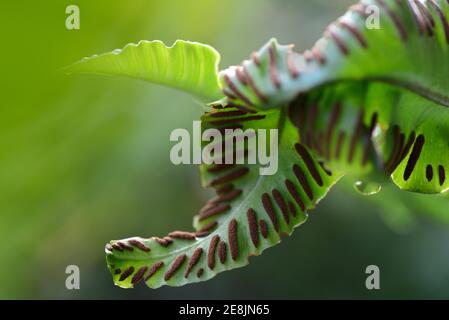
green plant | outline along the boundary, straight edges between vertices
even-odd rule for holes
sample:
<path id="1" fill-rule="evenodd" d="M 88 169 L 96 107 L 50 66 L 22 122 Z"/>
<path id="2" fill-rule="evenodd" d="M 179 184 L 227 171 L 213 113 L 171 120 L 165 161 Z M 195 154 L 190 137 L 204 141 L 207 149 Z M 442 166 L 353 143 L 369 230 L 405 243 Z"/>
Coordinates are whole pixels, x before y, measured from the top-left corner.
<path id="1" fill-rule="evenodd" d="M 209 279 L 223 271 L 247 265 L 249 256 L 258 255 L 281 240 L 281 235 L 290 235 L 295 227 L 306 221 L 308 213 L 343 175 L 351 175 L 358 179 L 357 188 L 366 194 L 375 193 L 389 177 L 402 190 L 433 194 L 442 193 L 449 188 L 448 170 L 449 104 L 449 22 L 449 2 L 444 0 L 411 1 L 381 0 L 365 0 L 350 8 L 345 15 L 327 29 L 322 39 L 310 50 L 300 54 L 294 52 L 292 46 L 281 46 L 273 39 L 240 65 L 218 72 L 219 55 L 213 48 L 197 43 L 178 41 L 171 48 L 158 41 L 127 45 L 124 49 L 84 59 L 68 68 L 68 73 L 94 73 L 129 76 L 174 87 L 208 100 L 209 111 L 202 116 L 203 128 L 279 129 L 279 170 L 274 176 L 260 176 L 258 165 L 201 165 L 202 185 L 215 188 L 218 197 L 212 198 L 194 219 L 195 232 L 175 231 L 162 238 L 154 237 L 147 239 L 137 237 L 111 242 L 106 245 L 107 262 L 116 284 L 122 287 L 131 287 L 143 280 L 152 289 L 165 285 L 177 286 Z M 380 29 L 366 28 L 367 6 L 375 5 L 380 8 Z"/>

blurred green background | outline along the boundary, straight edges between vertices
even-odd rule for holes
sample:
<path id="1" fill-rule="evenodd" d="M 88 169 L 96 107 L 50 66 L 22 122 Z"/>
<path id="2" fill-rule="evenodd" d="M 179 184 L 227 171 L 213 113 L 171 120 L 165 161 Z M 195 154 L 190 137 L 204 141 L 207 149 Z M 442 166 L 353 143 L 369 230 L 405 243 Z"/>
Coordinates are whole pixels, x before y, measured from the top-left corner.
<path id="1" fill-rule="evenodd" d="M 209 191 L 200 188 L 196 166 L 173 166 L 169 160 L 169 133 L 176 128 L 191 128 L 192 121 L 200 116 L 202 108 L 187 95 L 166 88 L 132 80 L 90 76 L 63 76 L 57 70 L 85 56 L 123 47 L 128 42 L 158 39 L 170 44 L 179 39 L 199 41 L 213 45 L 222 55 L 222 68 L 238 63 L 273 36 L 283 43 L 295 43 L 298 52 L 310 47 L 328 24 L 341 15 L 354 0 L 232 0 L 222 1 L 200 0 L 132 0 L 72 0 L 38 2 L 24 1 L 5 1 L 0 12 L 1 59 L 0 170 L 0 298 L 75 299 L 109 298 L 258 299 L 353 298 L 373 299 L 386 298 L 449 298 L 449 214 L 446 198 L 406 194 L 390 188 L 373 197 L 367 198 L 357 194 L 348 181 L 335 189 L 311 215 L 309 221 L 281 244 L 252 260 L 248 267 L 224 273 L 208 282 L 177 288 L 123 290 L 114 286 L 104 261 L 104 246 L 107 241 L 137 235 L 143 236 L 162 235 L 174 229 L 190 229 L 192 216 L 209 196 Z M 368 291 L 365 287 L 365 268 L 371 264 L 379 265 L 381 273 L 381 291 Z M 71 264 L 79 265 L 81 272 L 81 289 L 69 291 L 65 287 L 65 267 Z M 78 5 L 81 12 L 81 30 L 65 29 L 65 8 L 72 3 Z"/>

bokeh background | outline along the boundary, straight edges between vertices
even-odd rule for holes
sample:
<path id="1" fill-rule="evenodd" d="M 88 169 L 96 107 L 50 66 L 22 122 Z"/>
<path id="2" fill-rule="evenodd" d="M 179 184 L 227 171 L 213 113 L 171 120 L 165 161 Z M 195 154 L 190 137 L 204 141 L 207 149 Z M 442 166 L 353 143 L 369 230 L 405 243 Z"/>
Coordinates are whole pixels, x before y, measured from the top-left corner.
<path id="1" fill-rule="evenodd" d="M 58 70 L 82 57 L 123 47 L 128 42 L 159 39 L 169 44 L 180 38 L 213 45 L 222 55 L 221 68 L 238 63 L 273 36 L 283 43 L 294 43 L 299 52 L 311 46 L 327 25 L 344 12 L 355 0 L 230 0 L 222 1 L 200 0 L 95 0 L 54 1 L 3 1 L 0 12 L 0 93 L 0 298 L 41 299 L 123 299 L 134 298 L 157 299 L 304 299 L 314 298 L 369 299 L 392 298 L 449 298 L 449 216 L 447 199 L 400 192 L 391 187 L 372 197 L 367 198 L 354 192 L 349 180 L 336 187 L 311 215 L 309 221 L 279 245 L 252 260 L 248 267 L 221 274 L 211 281 L 179 288 L 148 289 L 142 286 L 133 290 L 124 290 L 114 286 L 104 261 L 104 246 L 107 241 L 137 235 L 143 236 L 162 235 L 174 229 L 190 229 L 192 216 L 209 196 L 208 191 L 200 188 L 196 166 L 173 166 L 169 160 L 169 133 L 176 128 L 191 128 L 192 121 L 200 116 L 202 108 L 187 95 L 166 88 L 132 80 L 92 76 L 63 76 Z M 365 287 L 365 268 L 371 264 L 379 265 L 381 273 L 381 291 L 368 291 Z M 81 289 L 69 291 L 65 287 L 65 267 L 72 264 L 79 265 L 81 272 Z M 78 5 L 81 12 L 81 29 L 69 31 L 65 27 L 65 7 L 70 4 Z"/>

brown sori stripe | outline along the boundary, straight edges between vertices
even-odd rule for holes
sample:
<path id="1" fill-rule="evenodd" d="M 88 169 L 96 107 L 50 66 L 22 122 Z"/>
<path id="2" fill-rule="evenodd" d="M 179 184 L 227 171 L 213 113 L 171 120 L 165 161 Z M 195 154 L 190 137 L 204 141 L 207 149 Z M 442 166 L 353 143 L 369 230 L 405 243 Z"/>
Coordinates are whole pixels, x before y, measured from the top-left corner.
<path id="1" fill-rule="evenodd" d="M 197 272 L 197 277 L 200 278 L 201 278 L 204 273 L 204 269 L 202 268 L 200 268 Z"/>
<path id="2" fill-rule="evenodd" d="M 434 7 L 443 25 L 444 30 L 445 34 L 446 41 L 449 45 L 449 26 L 448 21 L 447 21 L 443 11 L 442 10 L 439 6 L 434 0 L 430 0 L 430 4 Z"/>
<path id="3" fill-rule="evenodd" d="M 228 193 L 219 195 L 219 196 L 209 201 L 212 203 L 220 203 L 233 200 L 234 199 L 242 194 L 242 190 L 238 189 L 237 189 Z"/>
<path id="4" fill-rule="evenodd" d="M 205 232 L 209 232 L 213 230 L 218 224 L 218 222 L 217 221 L 213 221 L 211 222 L 210 222 L 203 227 L 197 232 L 200 233 Z"/>
<path id="5" fill-rule="evenodd" d="M 187 269 L 185 273 L 185 278 L 187 278 L 192 270 L 198 262 L 202 255 L 203 251 L 203 249 L 201 248 L 197 248 L 192 255 L 192 256 L 189 262 Z"/>
<path id="6" fill-rule="evenodd" d="M 427 8 L 428 7 L 424 6 L 421 2 L 415 0 L 414 3 L 415 3 L 422 18 L 425 24 L 425 26 L 427 33 L 429 37 L 432 37 L 434 34 L 433 28 L 435 27 L 435 22 L 431 14 Z"/>
<path id="7" fill-rule="evenodd" d="M 235 167 L 235 164 L 217 164 L 207 168 L 207 170 L 210 174 L 211 173 L 221 172 L 229 169 Z"/>
<path id="8" fill-rule="evenodd" d="M 220 261 L 222 264 L 226 262 L 227 252 L 226 247 L 226 243 L 222 241 L 219 244 L 218 249 L 218 253 Z"/>
<path id="9" fill-rule="evenodd" d="M 426 170 L 426 177 L 429 182 L 431 182 L 433 179 L 433 169 L 432 165 L 428 164 L 430 165 L 427 165 Z"/>
<path id="10" fill-rule="evenodd" d="M 224 79 L 226 83 L 235 95 L 241 100 L 247 104 L 251 106 L 253 106 L 254 105 L 251 100 L 243 94 L 233 82 L 227 74 L 225 74 L 224 77 Z"/>
<path id="11" fill-rule="evenodd" d="M 248 84 L 256 95 L 261 101 L 266 102 L 268 101 L 267 97 L 261 92 L 255 84 L 253 79 L 249 73 L 249 72 L 244 64 L 243 69 L 243 71 L 247 80 Z"/>
<path id="12" fill-rule="evenodd" d="M 199 213 L 198 215 L 199 221 L 202 221 L 207 219 L 211 217 L 219 214 L 229 210 L 232 207 L 228 204 L 222 204 L 224 203 L 220 204 L 217 204 L 217 205 L 210 208 Z"/>
<path id="13" fill-rule="evenodd" d="M 290 201 L 288 203 L 289 209 L 293 217 L 297 217 L 297 213 L 295 205 Z"/>
<path id="14" fill-rule="evenodd" d="M 376 112 L 374 113 L 373 113 L 371 117 L 371 121 L 369 131 L 370 138 L 373 134 L 375 129 L 378 122 L 378 113 Z"/>
<path id="15" fill-rule="evenodd" d="M 337 141 L 335 152 L 335 156 L 337 160 L 340 158 L 341 153 L 343 145 L 344 142 L 346 137 L 346 133 L 344 131 L 340 131 L 338 136 Z"/>
<path id="16" fill-rule="evenodd" d="M 407 31 L 404 25 L 397 14 L 392 10 L 388 6 L 385 2 L 384 0 L 377 0 L 377 1 L 389 15 L 395 26 L 398 30 L 402 41 L 404 41 L 404 42 L 408 40 L 408 36 Z"/>
<path id="17" fill-rule="evenodd" d="M 241 116 L 246 114 L 248 113 L 240 110 L 236 110 L 234 111 L 228 111 L 214 112 L 209 114 L 209 116 L 215 118 L 232 117 Z"/>
<path id="18" fill-rule="evenodd" d="M 254 116 L 249 116 L 242 118 L 227 119 L 219 120 L 212 120 L 208 122 L 215 125 L 220 125 L 233 123 L 240 122 L 245 122 L 259 120 L 263 119 L 267 116 L 263 115 L 252 115 Z"/>
<path id="19" fill-rule="evenodd" d="M 226 175 L 220 177 L 214 180 L 210 183 L 211 186 L 215 186 L 227 183 L 237 179 L 245 175 L 249 172 L 249 168 L 247 167 L 242 167 Z"/>
<path id="20" fill-rule="evenodd" d="M 266 221 L 261 219 L 260 221 L 259 219 L 259 224 L 262 236 L 265 238 L 269 237 L 268 236 L 268 226 L 266 222 Z"/>
<path id="21" fill-rule="evenodd" d="M 135 239 L 132 239 L 128 241 L 128 243 L 135 247 L 136 247 L 141 250 L 145 252 L 149 252 L 152 250 L 148 247 L 142 242 Z"/>
<path id="22" fill-rule="evenodd" d="M 321 177 L 318 171 L 315 166 L 314 162 L 312 158 L 307 150 L 302 144 L 299 143 L 295 145 L 296 151 L 299 153 L 313 178 L 319 186 L 323 186 L 323 182 Z"/>
<path id="23" fill-rule="evenodd" d="M 236 75 L 238 79 L 243 85 L 247 85 L 248 83 L 244 72 L 243 71 L 243 67 L 239 66 L 240 67 L 237 67 L 236 71 Z"/>
<path id="24" fill-rule="evenodd" d="M 217 204 L 208 201 L 199 211 L 199 214 L 201 214 L 215 207 L 216 205 Z"/>
<path id="25" fill-rule="evenodd" d="M 356 124 L 354 132 L 351 139 L 349 151 L 348 156 L 348 163 L 352 163 L 353 159 L 354 159 L 357 143 L 360 138 L 362 132 L 363 126 L 363 118 L 364 114 L 362 110 L 358 115 Z"/>
<path id="26" fill-rule="evenodd" d="M 342 21 L 338 23 L 339 25 L 349 31 L 360 44 L 363 48 L 368 48 L 368 44 L 365 38 L 359 30 L 355 27 L 345 22 Z"/>
<path id="27" fill-rule="evenodd" d="M 220 241 L 220 237 L 217 235 L 215 235 L 211 240 L 208 250 L 208 267 L 212 270 L 214 269 L 215 265 L 215 254 L 218 243 Z"/>
<path id="28" fill-rule="evenodd" d="M 296 189 L 294 185 L 291 181 L 287 179 L 285 182 L 285 184 L 289 192 L 294 199 L 303 211 L 305 211 L 305 206 Z"/>
<path id="29" fill-rule="evenodd" d="M 229 107 L 232 107 L 244 112 L 249 113 L 253 113 L 253 114 L 257 113 L 257 110 L 254 109 L 249 107 L 233 103 L 234 102 L 230 102 L 229 105 Z"/>
<path id="30" fill-rule="evenodd" d="M 439 183 L 441 187 L 444 184 L 445 180 L 445 170 L 443 166 L 441 165 L 440 164 L 438 168 L 439 178 Z"/>
<path id="31" fill-rule="evenodd" d="M 156 262 L 150 269 L 149 274 L 146 276 L 145 281 L 148 281 L 158 270 L 164 266 L 164 262 L 160 261 L 161 262 Z"/>
<path id="32" fill-rule="evenodd" d="M 237 230 L 237 221 L 234 219 L 232 219 L 229 224 L 228 227 L 228 237 L 231 254 L 232 260 L 236 261 L 238 257 L 238 249 Z"/>
<path id="33" fill-rule="evenodd" d="M 162 239 L 157 237 L 153 237 L 153 238 L 157 243 L 158 241 L 158 244 L 164 247 L 166 247 L 172 243 L 173 242 L 171 238 L 167 237 L 165 237 Z"/>
<path id="34" fill-rule="evenodd" d="M 127 244 L 123 242 L 117 242 L 117 245 L 121 247 L 121 248 L 125 250 L 132 251 L 134 250 L 133 247 L 132 247 Z"/>
<path id="35" fill-rule="evenodd" d="M 306 176 L 302 170 L 297 164 L 293 165 L 293 169 L 294 173 L 310 200 L 313 200 L 314 197 L 312 189 L 307 180 Z"/>
<path id="36" fill-rule="evenodd" d="M 427 7 L 421 2 L 417 0 L 414 0 L 414 2 L 417 6 L 427 25 L 429 34 L 430 36 L 433 35 L 433 28 L 436 26 L 435 21 L 431 13 Z"/>
<path id="37" fill-rule="evenodd" d="M 416 140 L 406 166 L 404 173 L 404 180 L 407 181 L 410 177 L 421 154 L 423 146 L 425 142 L 425 139 L 423 135 L 419 135 Z"/>
<path id="38" fill-rule="evenodd" d="M 133 277 L 131 281 L 132 284 L 135 285 L 140 281 L 141 281 L 144 275 L 148 269 L 148 267 L 146 266 L 144 266 L 140 268 Z"/>
<path id="39" fill-rule="evenodd" d="M 115 275 L 117 275 L 121 273 L 121 269 L 116 269 L 114 272 Z"/>
<path id="40" fill-rule="evenodd" d="M 207 211 L 208 211 L 216 207 L 217 205 L 216 203 L 211 201 L 210 199 L 199 211 L 199 213 L 200 215 Z"/>
<path id="41" fill-rule="evenodd" d="M 401 133 L 400 132 L 398 143 L 398 148 L 394 158 L 392 164 L 390 171 L 391 172 L 393 172 L 396 168 L 400 162 L 401 161 L 399 161 L 401 157 L 402 151 L 404 149 L 405 139 L 405 134 Z"/>
<path id="42" fill-rule="evenodd" d="M 276 58 L 275 54 L 274 42 L 269 48 L 270 72 L 270 76 L 271 80 L 277 89 L 280 89 L 281 87 L 281 82 L 279 76 L 279 72 L 277 68 Z"/>
<path id="43" fill-rule="evenodd" d="M 263 206 L 271 221 L 274 227 L 277 232 L 279 231 L 279 223 L 274 209 L 270 198 L 268 194 L 266 193 L 264 193 L 261 198 Z"/>
<path id="44" fill-rule="evenodd" d="M 306 98 L 301 98 L 298 102 L 298 126 L 304 132 L 303 128 L 306 128 L 306 122 L 308 111 L 307 105 Z"/>
<path id="45" fill-rule="evenodd" d="M 119 281 L 122 281 L 128 278 L 134 271 L 134 267 L 132 266 L 129 267 L 129 268 L 124 271 L 121 275 L 119 279 Z"/>
<path id="46" fill-rule="evenodd" d="M 208 234 L 209 236 L 211 232 L 209 231 L 199 231 L 194 233 L 197 238 L 203 238 L 208 236 Z"/>
<path id="47" fill-rule="evenodd" d="M 408 141 L 403 149 L 399 159 L 398 160 L 396 164 L 396 166 L 399 165 L 408 154 L 414 143 L 416 138 L 416 135 L 414 131 L 413 130 L 409 137 Z"/>
<path id="48" fill-rule="evenodd" d="M 319 112 L 319 108 L 317 104 L 314 104 L 310 106 L 308 114 L 307 125 L 307 130 L 305 140 L 307 145 L 312 146 L 314 145 L 314 133 L 316 129 L 315 125 L 318 117 Z"/>
<path id="49" fill-rule="evenodd" d="M 413 17 L 414 17 L 414 19 L 418 28 L 418 31 L 421 36 L 426 32 L 426 23 L 424 19 L 413 1 L 406 1 Z"/>
<path id="50" fill-rule="evenodd" d="M 165 273 L 164 278 L 165 281 L 169 281 L 176 272 L 177 271 L 178 271 L 186 259 L 186 254 L 181 254 L 183 255 L 178 256 L 174 261 L 167 272 Z"/>
<path id="51" fill-rule="evenodd" d="M 398 153 L 401 150 L 402 146 L 400 146 L 400 136 L 401 134 L 399 126 L 395 125 L 393 128 L 393 146 L 389 159 L 386 163 L 385 167 L 387 171 L 391 173 L 392 171 L 391 169 L 393 166 Z"/>
<path id="52" fill-rule="evenodd" d="M 287 55 L 287 66 L 291 76 L 293 79 L 297 79 L 299 77 L 300 73 L 298 69 L 295 64 L 294 57 L 294 53 L 292 50 L 288 50 Z"/>
<path id="53" fill-rule="evenodd" d="M 272 192 L 273 197 L 275 200 L 275 201 L 281 210 L 283 217 L 287 224 L 289 224 L 290 220 L 288 209 L 287 205 L 282 195 L 278 189 L 274 189 Z"/>
<path id="54" fill-rule="evenodd" d="M 237 96 L 236 96 L 232 93 L 226 88 L 223 88 L 222 90 L 224 94 L 224 95 L 233 100 L 236 100 L 237 98 Z"/>
<path id="55" fill-rule="evenodd" d="M 247 217 L 249 229 L 250 236 L 253 243 L 256 248 L 258 247 L 259 241 L 259 235 L 258 230 L 257 219 L 255 211 L 251 208 L 247 210 Z"/>
<path id="56" fill-rule="evenodd" d="M 330 160 L 331 154 L 332 137 L 335 129 L 335 128 L 341 113 L 341 105 L 342 104 L 338 103 L 333 107 L 331 112 L 329 118 L 328 128 L 326 134 L 326 158 Z"/>
<path id="57" fill-rule="evenodd" d="M 175 231 L 168 234 L 168 236 L 172 238 L 184 240 L 195 240 L 195 234 L 190 232 L 180 231 Z"/>
<path id="58" fill-rule="evenodd" d="M 328 169 L 323 161 L 318 161 L 319 164 L 322 169 L 328 176 L 332 176 L 332 172 Z"/>
<path id="59" fill-rule="evenodd" d="M 311 53 L 313 57 L 317 60 L 319 64 L 323 65 L 326 64 L 326 60 L 322 54 L 317 47 L 313 47 L 311 50 Z"/>
<path id="60" fill-rule="evenodd" d="M 260 66 L 261 64 L 261 62 L 257 53 L 255 52 L 254 51 L 251 55 L 251 59 L 254 61 L 257 66 Z"/>
<path id="61" fill-rule="evenodd" d="M 338 48 L 341 52 L 342 54 L 346 56 L 349 55 L 349 50 L 345 43 L 344 42 L 334 30 L 333 31 L 331 26 L 328 30 L 328 32 L 332 38 L 335 42 Z"/>
<path id="62" fill-rule="evenodd" d="M 123 249 L 116 243 L 115 243 L 111 245 L 112 248 L 117 250 L 121 252 L 123 252 Z"/>

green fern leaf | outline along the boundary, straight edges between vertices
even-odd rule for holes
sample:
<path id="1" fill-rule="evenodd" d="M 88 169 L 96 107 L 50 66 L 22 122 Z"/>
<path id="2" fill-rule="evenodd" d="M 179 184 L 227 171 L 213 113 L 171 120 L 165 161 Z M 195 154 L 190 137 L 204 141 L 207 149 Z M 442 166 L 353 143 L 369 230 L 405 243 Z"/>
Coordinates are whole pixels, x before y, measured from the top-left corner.
<path id="1" fill-rule="evenodd" d="M 107 263 L 117 285 L 128 288 L 142 281 L 154 289 L 163 285 L 177 286 L 209 279 L 221 272 L 246 265 L 249 257 L 261 254 L 264 250 L 278 243 L 284 234 L 288 235 L 307 219 L 307 215 L 343 175 L 351 175 L 356 178 L 385 182 L 389 177 L 401 189 L 423 193 L 442 193 L 449 188 L 447 173 L 449 169 L 449 79 L 449 3 L 442 0 L 399 1 L 395 0 L 365 0 L 354 6 L 327 29 L 323 37 L 312 49 L 300 54 L 294 52 L 292 46 L 281 46 L 273 39 L 241 64 L 216 73 L 218 55 L 208 47 L 181 42 L 179 49 L 168 49 L 156 41 L 126 48 L 119 55 L 109 54 L 89 59 L 74 65 L 71 70 L 127 75 L 169 85 L 216 100 L 221 96 L 220 89 L 227 98 L 213 106 L 202 118 L 203 129 L 277 129 L 279 133 L 279 168 L 275 175 L 260 175 L 261 165 L 201 165 L 202 185 L 215 188 L 217 194 L 194 218 L 194 232 L 175 231 L 164 237 L 142 238 L 138 237 L 113 241 L 106 245 Z M 372 5 L 380 9 L 380 29 L 371 29 L 366 26 L 367 11 Z M 186 50 L 201 50 L 193 64 L 185 64 Z M 147 63 L 143 56 L 159 47 L 156 63 Z M 255 150 L 248 148 L 238 156 L 246 160 Z M 169 59 L 164 58 L 168 50 L 174 50 Z M 255 131 L 255 139 L 261 139 L 259 131 Z M 226 150 L 220 157 L 237 150 Z"/>
<path id="2" fill-rule="evenodd" d="M 218 65 L 221 57 L 216 50 L 207 45 L 193 42 L 178 40 L 170 48 L 160 41 L 141 41 L 137 44 L 128 44 L 123 49 L 119 49 L 106 53 L 85 58 L 64 69 L 68 74 L 89 73 L 106 75 L 125 76 L 156 83 L 179 89 L 210 100 L 217 100 L 223 97 L 218 79 Z"/>

